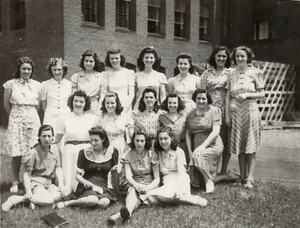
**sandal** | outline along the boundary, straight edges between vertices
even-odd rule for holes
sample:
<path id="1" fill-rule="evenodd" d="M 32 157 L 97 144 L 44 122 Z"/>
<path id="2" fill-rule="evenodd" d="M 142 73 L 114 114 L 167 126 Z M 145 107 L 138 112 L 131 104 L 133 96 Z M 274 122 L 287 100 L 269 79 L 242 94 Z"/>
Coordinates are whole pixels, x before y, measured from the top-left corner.
<path id="1" fill-rule="evenodd" d="M 18 186 L 19 182 L 18 181 L 14 181 L 12 184 L 11 189 L 10 187 L 10 192 L 13 193 L 17 193 L 18 191 Z"/>
<path id="2" fill-rule="evenodd" d="M 246 183 L 244 185 L 245 188 L 250 188 L 248 189 L 255 187 L 253 186 L 254 182 L 253 180 L 246 180 Z"/>
<path id="3" fill-rule="evenodd" d="M 2 211 L 6 212 L 10 211 L 10 210 L 14 205 L 14 204 L 11 199 L 9 199 L 4 203 L 2 205 Z"/>
<path id="4" fill-rule="evenodd" d="M 30 203 L 29 208 L 32 210 L 36 209 L 35 208 L 35 204 L 31 202 Z"/>
<path id="5" fill-rule="evenodd" d="M 107 223 L 110 225 L 116 225 L 114 224 L 118 221 L 117 220 L 121 218 L 120 213 L 117 213 L 112 215 L 107 219 Z"/>
<path id="6" fill-rule="evenodd" d="M 66 206 L 64 202 L 60 202 L 56 204 L 56 208 L 59 209 L 65 208 Z"/>

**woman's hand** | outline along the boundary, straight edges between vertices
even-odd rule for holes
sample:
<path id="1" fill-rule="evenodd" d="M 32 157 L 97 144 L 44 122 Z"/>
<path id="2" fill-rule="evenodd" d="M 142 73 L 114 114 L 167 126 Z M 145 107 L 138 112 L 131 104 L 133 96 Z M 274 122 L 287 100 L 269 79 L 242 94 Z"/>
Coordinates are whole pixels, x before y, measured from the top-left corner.
<path id="1" fill-rule="evenodd" d="M 66 186 L 62 186 L 58 188 L 58 189 L 62 196 L 66 196 L 69 195 L 69 191 L 67 187 Z"/>
<path id="2" fill-rule="evenodd" d="M 241 93 L 243 94 L 239 94 L 236 98 L 239 102 L 241 102 L 246 99 L 248 98 L 248 94 L 246 93 Z"/>
<path id="3" fill-rule="evenodd" d="M 86 181 L 84 183 L 84 187 L 87 189 L 95 187 L 94 186 L 94 184 L 90 183 L 92 182 Z"/>
<path id="4" fill-rule="evenodd" d="M 199 146 L 194 150 L 200 151 L 201 154 L 206 148 L 203 144 Z"/>
<path id="5" fill-rule="evenodd" d="M 137 191 L 142 194 L 145 194 L 146 193 L 145 186 L 141 184 L 135 184 L 134 187 L 136 190 Z"/>
<path id="6" fill-rule="evenodd" d="M 98 186 L 94 185 L 92 188 L 93 191 L 100 194 L 103 194 L 104 191 L 102 190 L 104 189 Z"/>

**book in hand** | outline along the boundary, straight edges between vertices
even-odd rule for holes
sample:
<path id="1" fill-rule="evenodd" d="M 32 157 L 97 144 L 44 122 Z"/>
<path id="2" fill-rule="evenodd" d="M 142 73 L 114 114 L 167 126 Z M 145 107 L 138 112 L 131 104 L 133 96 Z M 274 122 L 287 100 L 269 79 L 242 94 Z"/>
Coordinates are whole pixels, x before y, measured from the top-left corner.
<path id="1" fill-rule="evenodd" d="M 56 213 L 54 212 L 52 213 L 51 213 L 41 217 L 41 219 L 42 219 L 49 225 L 54 228 L 58 228 L 63 226 L 69 223 L 69 221 L 63 218 Z"/>

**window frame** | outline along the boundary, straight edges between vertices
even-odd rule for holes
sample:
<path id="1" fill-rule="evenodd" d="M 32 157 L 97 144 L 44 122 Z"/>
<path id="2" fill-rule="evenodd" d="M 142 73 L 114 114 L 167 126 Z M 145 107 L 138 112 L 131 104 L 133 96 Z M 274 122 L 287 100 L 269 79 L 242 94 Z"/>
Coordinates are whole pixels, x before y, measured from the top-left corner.
<path id="1" fill-rule="evenodd" d="M 115 3 L 116 9 L 115 13 L 116 15 L 116 19 L 115 23 L 116 29 L 126 30 L 131 31 L 136 31 L 136 0 L 116 0 Z M 122 4 L 120 4 L 124 9 L 121 11 L 117 11 L 120 9 L 119 4 L 121 2 L 126 5 L 125 6 L 124 8 Z M 122 21 L 120 17 L 124 17 L 125 15 L 125 24 L 121 24 L 118 22 Z"/>
<path id="2" fill-rule="evenodd" d="M 199 14 L 199 41 L 204 42 L 209 42 L 210 40 L 210 14 L 211 8 L 210 1 L 208 0 L 199 0 L 200 9 Z M 206 15 L 203 10 L 204 6 L 206 9 L 207 15 Z M 202 37 L 201 34 L 202 29 L 204 32 L 202 33 L 206 36 L 204 37 Z M 205 22 L 202 26 L 202 21 L 206 21 Z"/>
<path id="3" fill-rule="evenodd" d="M 190 8 L 191 2 L 190 0 L 174 0 L 174 38 L 177 39 L 186 39 L 186 40 L 190 39 L 190 16 L 191 12 Z M 185 8 L 184 10 L 180 9 L 176 9 L 176 1 L 184 1 L 185 3 Z M 178 37 L 176 33 L 177 29 L 178 28 L 175 28 L 179 25 L 180 27 L 180 34 Z M 180 15 L 180 21 L 176 21 L 176 16 L 179 15 Z"/>
<path id="4" fill-rule="evenodd" d="M 10 1 L 11 15 L 11 30 L 18 30 L 25 29 L 26 25 L 26 19 L 25 4 L 25 0 L 12 0 Z"/>
<path id="5" fill-rule="evenodd" d="M 254 23 L 253 37 L 254 41 L 266 41 L 271 39 L 271 30 L 270 21 L 266 19 L 262 19 L 264 20 L 256 20 Z M 262 23 L 266 23 L 267 27 L 262 26 L 265 25 Z M 262 34 L 262 38 L 261 36 Z M 264 28 L 261 28 L 262 27 Z"/>
<path id="6" fill-rule="evenodd" d="M 102 27 L 106 26 L 105 25 L 105 0 L 82 0 L 81 3 L 82 18 L 82 22 L 85 24 L 98 25 Z M 94 18 L 91 20 L 85 20 L 85 15 L 94 15 Z M 93 5 L 91 4 L 86 4 L 86 5 L 83 3 L 88 1 L 89 3 L 94 2 L 94 7 L 90 5 Z M 89 13 L 86 13 L 86 11 L 89 11 Z"/>

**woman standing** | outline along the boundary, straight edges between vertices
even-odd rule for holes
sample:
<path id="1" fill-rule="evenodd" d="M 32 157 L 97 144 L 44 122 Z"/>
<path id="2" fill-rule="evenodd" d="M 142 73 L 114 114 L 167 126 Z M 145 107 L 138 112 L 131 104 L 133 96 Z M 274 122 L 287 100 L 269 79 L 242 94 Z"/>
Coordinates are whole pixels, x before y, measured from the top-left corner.
<path id="1" fill-rule="evenodd" d="M 91 50 L 86 50 L 82 55 L 79 66 L 83 70 L 71 76 L 72 88 L 73 92 L 79 90 L 83 91 L 90 97 L 91 101 L 91 107 L 89 112 L 96 114 L 99 109 L 99 101 L 105 96 L 107 87 L 107 83 L 102 73 L 101 73 L 104 69 L 104 64 L 99 60 L 98 56 L 95 52 Z"/>
<path id="2" fill-rule="evenodd" d="M 212 103 L 212 99 L 206 90 L 201 89 L 197 89 L 194 93 L 192 97 L 196 104 L 197 108 L 192 111 L 188 116 L 186 122 L 187 128 L 186 137 L 186 141 L 190 159 L 189 168 L 189 173 L 191 180 L 191 184 L 196 187 L 200 187 L 200 181 L 201 175 L 204 179 L 206 188 L 206 193 L 212 193 L 214 190 L 214 184 L 213 182 L 216 176 L 218 164 L 223 150 L 223 145 L 220 135 L 219 137 L 220 128 L 222 121 L 221 112 L 219 108 L 211 105 Z"/>
<path id="3" fill-rule="evenodd" d="M 137 111 L 138 109 L 139 102 L 142 96 L 142 94 L 145 88 L 150 86 L 154 88 L 158 95 L 158 103 L 161 104 L 165 100 L 166 94 L 167 77 L 164 74 L 157 71 L 160 65 L 160 59 L 155 49 L 151 46 L 152 47 L 145 47 L 141 52 L 137 61 L 137 65 L 140 72 L 136 73 L 135 78 L 137 90 L 136 95 L 134 110 Z"/>
<path id="4" fill-rule="evenodd" d="M 229 50 L 224 46 L 219 46 L 214 49 L 211 55 L 208 62 L 211 67 L 202 73 L 201 88 L 202 88 L 208 91 L 211 96 L 212 100 L 212 105 L 220 108 L 222 113 L 222 123 L 220 131 L 220 135 L 223 141 L 224 145 L 222 164 L 222 168 L 220 173 L 219 180 L 223 176 L 226 180 L 227 173 L 227 169 L 228 165 L 231 155 L 228 149 L 228 129 L 226 125 L 226 120 L 225 116 L 227 92 L 226 86 L 230 71 L 229 67 L 230 67 L 231 63 Z"/>
<path id="5" fill-rule="evenodd" d="M 195 90 L 201 86 L 201 78 L 197 76 L 193 75 L 194 69 L 194 67 L 192 63 L 192 59 L 191 55 L 187 54 L 180 54 L 176 59 L 177 67 L 180 73 L 176 76 L 169 79 L 168 82 L 167 88 L 168 94 L 173 93 L 177 94 L 180 96 L 186 107 L 185 112 L 188 114 L 191 110 L 195 108 L 195 104 L 192 100 L 192 95 Z"/>
<path id="6" fill-rule="evenodd" d="M 125 57 L 121 53 L 120 48 L 115 50 L 108 50 L 106 58 L 105 63 L 108 68 L 104 73 L 104 76 L 107 81 L 107 91 L 111 91 L 117 93 L 120 99 L 122 107 L 123 107 L 125 112 L 128 112 L 131 108 L 132 103 L 134 96 L 134 71 L 124 68 L 125 64 Z"/>
<path id="7" fill-rule="evenodd" d="M 85 149 L 80 150 L 78 156 L 76 178 L 79 184 L 78 184 L 75 195 L 79 198 L 58 203 L 56 208 L 63 208 L 69 206 L 87 206 L 92 207 L 97 205 L 103 208 L 108 207 L 112 201 L 113 202 L 117 200 L 116 194 L 112 190 L 107 187 L 107 179 L 109 171 L 116 165 L 118 164 L 118 151 L 112 146 L 111 146 L 107 135 L 104 129 L 100 125 L 92 128 L 88 131 L 90 139 L 91 146 Z M 116 192 L 118 192 L 118 179 L 116 171 L 114 176 L 112 176 L 116 187 Z"/>
<path id="8" fill-rule="evenodd" d="M 138 130 L 133 134 L 132 139 L 131 146 L 131 150 L 126 153 L 123 157 L 121 162 L 125 165 L 126 178 L 130 186 L 127 192 L 126 201 L 126 205 L 121 208 L 120 212 L 113 215 L 108 219 L 109 223 L 113 224 L 120 218 L 125 220 L 131 217 L 133 212 L 138 209 L 142 202 L 139 197 L 141 195 L 145 195 L 149 191 L 154 188 L 158 187 L 160 179 L 159 176 L 159 164 L 157 154 L 151 150 L 151 142 L 150 140 L 143 131 Z"/>
<path id="9" fill-rule="evenodd" d="M 241 176 L 238 182 L 243 183 L 245 187 L 252 188 L 254 181 L 254 173 L 256 154 L 259 150 L 261 135 L 261 117 L 258 108 L 257 99 L 261 99 L 265 97 L 264 88 L 263 75 L 261 71 L 256 68 L 249 65 L 254 57 L 254 55 L 251 49 L 245 46 L 238 46 L 232 53 L 233 62 L 238 66 L 235 70 L 231 72 L 227 85 L 228 91 L 228 97 L 229 101 L 226 108 L 229 114 L 227 117 L 226 121 L 230 128 L 229 134 L 230 140 L 229 151 L 232 153 L 238 154 L 240 171 Z"/>
<path id="10" fill-rule="evenodd" d="M 79 90 L 70 96 L 68 100 L 68 105 L 72 112 L 60 121 L 58 126 L 56 138 L 54 143 L 59 143 L 64 135 L 65 139 L 65 144 L 63 152 L 62 161 L 62 165 L 65 183 L 66 187 L 70 193 L 76 189 L 77 184 L 77 180 L 75 179 L 76 169 L 77 160 L 79 151 L 90 146 L 90 140 L 88 132 L 91 127 L 93 126 L 95 117 L 93 114 L 87 112 L 90 108 L 91 101 L 84 91 Z"/>
<path id="11" fill-rule="evenodd" d="M 20 169 L 22 158 L 25 154 L 37 141 L 38 130 L 40 126 L 40 120 L 38 115 L 38 111 L 40 102 L 40 97 L 41 87 L 39 82 L 32 79 L 34 68 L 34 62 L 28 57 L 20 57 L 17 62 L 17 70 L 15 74 L 15 78 L 10 80 L 3 84 L 4 92 L 3 102 L 5 111 L 9 116 L 8 126 L 4 143 L 4 151 L 11 152 L 12 158 L 13 183 L 10 189 L 12 193 L 18 192 L 19 176 Z"/>

